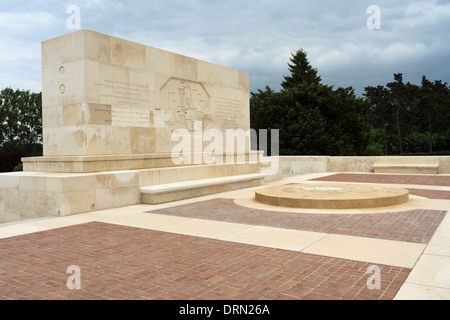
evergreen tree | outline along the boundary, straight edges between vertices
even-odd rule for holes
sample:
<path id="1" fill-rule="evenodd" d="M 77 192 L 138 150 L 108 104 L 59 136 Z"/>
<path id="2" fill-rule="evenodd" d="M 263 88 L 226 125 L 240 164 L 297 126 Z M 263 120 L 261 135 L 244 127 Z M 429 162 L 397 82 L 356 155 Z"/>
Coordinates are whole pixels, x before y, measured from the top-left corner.
<path id="1" fill-rule="evenodd" d="M 317 69 L 313 68 L 310 64 L 307 58 L 307 53 L 301 49 L 296 52 L 297 53 L 291 55 L 290 63 L 288 63 L 289 70 L 291 74 L 290 76 L 284 76 L 284 80 L 280 85 L 285 89 L 291 88 L 303 82 L 310 83 L 319 84 L 321 81 L 321 77 L 316 73 L 318 73 Z"/>
<path id="2" fill-rule="evenodd" d="M 251 111 L 251 127 L 255 129 L 280 129 L 280 135 L 279 150 L 281 155 L 357 155 L 363 153 L 367 148 L 370 129 L 368 119 L 368 105 L 364 100 L 356 98 L 352 88 L 339 88 L 335 91 L 332 86 L 328 86 L 320 83 L 321 79 L 316 70 L 310 64 L 303 50 L 298 50 L 289 63 L 290 76 L 284 77 L 283 90 L 276 92 L 267 87 L 265 91 L 258 90 L 257 94 L 253 93 L 250 101 Z"/>

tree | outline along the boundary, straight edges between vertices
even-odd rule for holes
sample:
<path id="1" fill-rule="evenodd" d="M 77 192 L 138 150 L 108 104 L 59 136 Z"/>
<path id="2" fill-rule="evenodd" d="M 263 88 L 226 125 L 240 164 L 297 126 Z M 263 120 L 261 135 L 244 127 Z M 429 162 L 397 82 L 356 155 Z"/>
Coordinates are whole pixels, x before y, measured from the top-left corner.
<path id="1" fill-rule="evenodd" d="M 403 80 L 403 73 L 394 74 L 394 82 L 387 83 L 387 87 L 389 88 L 393 102 L 393 109 L 395 120 L 395 124 L 397 131 L 398 143 L 400 156 L 403 154 L 402 131 L 402 119 L 410 106 L 408 102 L 410 97 L 409 92 L 411 88 L 409 83 L 404 85 Z"/>
<path id="2" fill-rule="evenodd" d="M 22 150 L 28 156 L 42 154 L 42 114 L 41 93 L 33 93 L 23 90 L 14 90 L 10 88 L 5 88 L 0 93 L 0 149 L 8 151 Z"/>
<path id="3" fill-rule="evenodd" d="M 353 88 L 339 88 L 335 90 L 332 86 L 321 84 L 320 76 L 317 75 L 317 70 L 311 67 L 303 50 L 299 50 L 292 58 L 288 65 L 292 75 L 284 77 L 283 88 L 280 92 L 275 92 L 267 86 L 265 91 L 260 90 L 252 94 L 250 102 L 251 109 L 251 127 L 255 129 L 280 129 L 280 135 L 279 150 L 281 155 L 294 155 L 298 154 L 317 155 L 354 155 L 361 154 L 367 147 L 370 129 L 368 115 L 368 104 L 362 99 L 355 97 Z"/>
<path id="4" fill-rule="evenodd" d="M 17 143 L 19 131 L 19 117 L 17 95 L 11 88 L 6 88 L 1 91 L 0 102 L 0 146 L 3 150 L 3 148 L 9 149 L 9 146 L 13 145 Z"/>
<path id="5" fill-rule="evenodd" d="M 440 81 L 430 82 L 424 75 L 422 78 L 420 93 L 419 107 L 421 115 L 423 115 L 427 122 L 429 152 L 433 153 L 433 131 L 441 128 L 445 122 L 445 108 L 448 104 L 449 100 L 447 84 Z"/>
<path id="6" fill-rule="evenodd" d="M 394 74 L 394 82 L 390 82 L 386 86 L 366 87 L 364 95 L 370 104 L 370 116 L 371 124 L 378 130 L 384 130 L 378 141 L 383 141 L 385 154 L 389 152 L 398 153 L 422 153 L 427 152 L 431 154 L 437 150 L 441 151 L 450 149 L 449 129 L 450 125 L 450 89 L 447 84 L 440 81 L 431 82 L 424 75 L 420 86 L 403 82 L 402 74 Z"/>
<path id="7" fill-rule="evenodd" d="M 385 86 L 378 85 L 377 87 L 373 87 L 369 86 L 365 88 L 364 96 L 366 97 L 369 104 L 369 114 L 371 122 L 375 128 L 379 128 L 383 131 L 382 138 L 382 142 L 384 149 L 384 154 L 387 155 L 389 154 L 388 139 L 389 136 L 388 131 L 392 124 L 393 112 L 393 104 L 389 90 Z"/>
<path id="8" fill-rule="evenodd" d="M 301 49 L 294 54 L 291 54 L 290 63 L 288 63 L 288 68 L 291 73 L 291 76 L 284 76 L 284 80 L 280 85 L 285 89 L 292 88 L 303 82 L 310 83 L 319 84 L 321 81 L 321 77 L 317 75 L 318 71 L 311 66 L 307 58 L 307 53 Z"/>

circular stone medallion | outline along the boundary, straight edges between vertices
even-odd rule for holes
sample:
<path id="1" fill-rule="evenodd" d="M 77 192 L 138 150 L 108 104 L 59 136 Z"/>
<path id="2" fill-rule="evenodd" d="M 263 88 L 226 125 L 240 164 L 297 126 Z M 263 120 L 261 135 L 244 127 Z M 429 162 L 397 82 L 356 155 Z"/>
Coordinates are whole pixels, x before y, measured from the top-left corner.
<path id="1" fill-rule="evenodd" d="M 405 203 L 409 200 L 409 192 L 405 189 L 396 187 L 380 185 L 356 184 L 342 184 L 338 183 L 326 184 L 314 184 L 305 183 L 301 184 L 292 184 L 276 186 L 265 188 L 255 191 L 255 199 L 259 202 L 270 205 L 285 207 L 303 208 L 324 209 L 348 209 L 371 208 L 383 207 L 397 205 Z"/>

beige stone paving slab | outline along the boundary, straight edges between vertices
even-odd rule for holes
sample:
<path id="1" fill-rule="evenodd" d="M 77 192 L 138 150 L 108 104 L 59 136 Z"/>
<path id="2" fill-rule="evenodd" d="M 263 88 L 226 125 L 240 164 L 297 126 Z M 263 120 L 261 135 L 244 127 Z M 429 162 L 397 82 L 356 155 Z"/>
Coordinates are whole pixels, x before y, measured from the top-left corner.
<path id="1" fill-rule="evenodd" d="M 424 253 L 416 264 L 405 282 L 394 299 L 401 300 L 450 300 L 450 216 L 448 211 L 447 213 L 424 251 Z"/>
<path id="2" fill-rule="evenodd" d="M 46 218 L 38 219 L 27 220 L 22 222 L 15 222 L 14 224 L 0 227 L 0 238 L 5 238 L 14 236 L 18 236 L 31 233 L 49 230 L 59 228 L 71 226 L 84 223 L 91 222 L 97 220 L 90 214 L 80 214 L 78 215 L 62 217 L 50 217 Z"/>
<path id="3" fill-rule="evenodd" d="M 135 213 L 145 213 L 145 211 L 153 210 L 157 210 L 152 207 L 148 205 L 144 204 L 135 204 L 137 205 L 132 205 L 128 206 L 113 208 L 100 210 L 88 213 L 86 214 L 92 214 L 92 216 L 99 216 L 104 217 L 102 216 L 121 215 L 125 215 Z"/>
<path id="4" fill-rule="evenodd" d="M 438 245 L 440 244 L 435 245 L 431 245 L 429 244 L 426 248 L 424 252 L 424 254 L 437 255 L 446 256 L 450 257 L 450 244 L 446 244 Z"/>
<path id="5" fill-rule="evenodd" d="M 424 252 L 426 254 L 449 256 L 450 258 L 450 210 L 449 210 L 433 235 L 426 248 Z"/>
<path id="6" fill-rule="evenodd" d="M 429 286 L 437 287 L 441 288 L 450 289 L 450 257 L 446 256 L 433 255 L 427 254 L 423 254 L 408 277 L 405 283 L 410 283 Z"/>
<path id="7" fill-rule="evenodd" d="M 394 300 L 450 300 L 450 289 L 441 288 L 416 284 L 409 283 L 405 283 L 400 289 L 397 294 L 394 298 Z"/>
<path id="8" fill-rule="evenodd" d="M 0 228 L 0 239 L 17 236 L 19 236 L 25 234 L 48 230 L 46 229 L 48 228 L 31 225 L 15 224 L 17 225 L 12 225 L 1 227 Z"/>
<path id="9" fill-rule="evenodd" d="M 281 229 L 269 227 L 256 226 L 221 237 L 220 240 L 224 240 L 229 241 L 276 248 L 289 250 L 300 251 L 315 242 L 327 236 L 327 234 L 322 233 L 294 230 Z"/>
<path id="10" fill-rule="evenodd" d="M 196 224 L 192 223 L 188 223 L 191 219 L 187 218 L 179 219 L 179 217 L 155 214 L 141 213 L 130 213 L 126 215 L 114 216 L 109 217 L 105 216 L 101 218 L 97 218 L 96 221 L 100 222 L 123 225 L 126 226 L 141 228 L 153 230 L 162 231 L 174 232 L 175 233 L 191 232 L 195 233 L 195 229 L 193 232 L 191 224 Z M 182 229 L 186 226 L 185 230 Z"/>
<path id="11" fill-rule="evenodd" d="M 434 234 L 424 252 L 426 254 L 446 256 L 450 257 L 450 212 L 447 212 L 446 216 L 437 229 Z"/>
<path id="12" fill-rule="evenodd" d="M 306 248 L 303 252 L 308 253 L 354 260 L 364 261 L 408 268 L 412 268 L 422 253 L 426 245 L 406 242 L 366 238 L 361 237 L 337 235 L 331 234 L 317 242 Z"/>
<path id="13" fill-rule="evenodd" d="M 169 217 L 174 219 L 173 221 L 153 227 L 152 229 L 155 230 L 174 233 L 194 236 L 210 238 L 215 239 L 220 238 L 228 234 L 250 228 L 251 226 L 243 224 L 223 222 L 219 222 L 215 221 L 199 219 L 180 217 Z"/>
<path id="14" fill-rule="evenodd" d="M 96 211 L 68 216 L 49 217 L 32 219 L 0 225 L 0 238 L 4 238 L 42 231 L 85 223 L 95 221 L 111 222 L 116 220 L 121 221 L 133 220 L 133 213 L 140 213 L 145 216 L 142 212 L 145 207 L 139 205 L 132 206 Z"/>
<path id="15" fill-rule="evenodd" d="M 443 220 L 435 232 L 429 243 L 431 245 L 450 245 L 450 211 L 448 211 Z"/>

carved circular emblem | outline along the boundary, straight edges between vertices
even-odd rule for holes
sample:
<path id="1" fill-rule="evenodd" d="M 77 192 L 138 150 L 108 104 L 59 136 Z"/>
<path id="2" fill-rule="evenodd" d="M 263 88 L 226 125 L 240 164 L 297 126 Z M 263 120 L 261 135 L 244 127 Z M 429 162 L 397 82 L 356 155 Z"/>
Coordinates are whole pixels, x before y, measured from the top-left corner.
<path id="1" fill-rule="evenodd" d="M 341 191 L 345 189 L 344 187 L 297 187 L 293 186 L 295 187 L 289 187 L 282 189 L 283 192 L 294 193 L 298 193 L 307 191 L 312 192 L 320 192 L 324 193 L 336 191 Z"/>
<path id="2" fill-rule="evenodd" d="M 64 84 L 61 84 L 59 87 L 59 92 L 62 94 L 64 94 L 66 89 Z"/>
<path id="3" fill-rule="evenodd" d="M 65 71 L 65 70 L 64 66 L 61 66 L 58 71 L 60 75 L 64 75 Z"/>

